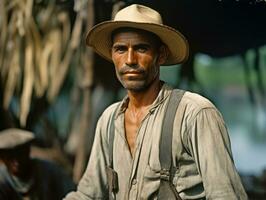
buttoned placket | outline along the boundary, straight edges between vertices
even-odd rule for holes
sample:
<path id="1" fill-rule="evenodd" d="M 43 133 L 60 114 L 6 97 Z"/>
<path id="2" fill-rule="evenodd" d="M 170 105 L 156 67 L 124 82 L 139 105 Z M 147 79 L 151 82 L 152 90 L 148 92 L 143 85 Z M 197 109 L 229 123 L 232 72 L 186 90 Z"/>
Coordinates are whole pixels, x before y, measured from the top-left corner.
<path id="1" fill-rule="evenodd" d="M 137 192 L 138 181 L 136 177 L 137 170 L 139 162 L 139 161 L 142 145 L 147 127 L 151 113 L 153 112 L 149 111 L 144 118 L 141 123 L 137 132 L 137 135 L 135 147 L 135 151 L 133 156 L 131 156 L 125 134 L 124 120 L 124 111 L 118 118 L 118 120 L 120 124 L 121 129 L 116 129 L 116 130 L 122 138 L 127 148 L 127 152 L 123 152 L 125 153 L 125 159 L 131 158 L 130 163 L 131 166 L 129 179 L 128 182 L 128 190 L 125 194 L 124 200 L 125 199 L 136 199 L 138 190 Z"/>
<path id="2" fill-rule="evenodd" d="M 124 122 L 125 118 L 124 114 L 126 109 L 125 105 L 127 104 L 127 100 L 125 98 L 122 108 L 118 117 L 120 125 L 120 130 L 117 130 L 125 143 L 127 151 L 128 152 L 124 152 L 126 156 L 126 158 L 131 158 L 130 163 L 129 179 L 127 183 L 128 185 L 127 187 L 128 189 L 123 199 L 136 199 L 138 194 L 138 184 L 139 180 L 137 180 L 137 172 L 140 156 L 142 145 L 151 114 L 153 114 L 158 105 L 159 105 L 164 101 L 166 96 L 162 99 L 158 99 L 158 101 L 152 105 L 148 112 L 142 121 L 137 132 L 137 136 L 136 140 L 134 156 L 132 158 L 128 144 L 126 139 Z"/>
<path id="3" fill-rule="evenodd" d="M 147 126 L 149 122 L 151 112 L 148 112 L 142 121 L 138 130 L 136 141 L 136 146 L 133 158 L 132 166 L 131 171 L 130 182 L 129 180 L 130 185 L 128 193 L 128 199 L 136 199 L 137 197 L 137 188 L 138 184 L 137 175 L 136 175 L 140 157 L 141 149 L 143 146 L 144 137 L 146 132 Z"/>

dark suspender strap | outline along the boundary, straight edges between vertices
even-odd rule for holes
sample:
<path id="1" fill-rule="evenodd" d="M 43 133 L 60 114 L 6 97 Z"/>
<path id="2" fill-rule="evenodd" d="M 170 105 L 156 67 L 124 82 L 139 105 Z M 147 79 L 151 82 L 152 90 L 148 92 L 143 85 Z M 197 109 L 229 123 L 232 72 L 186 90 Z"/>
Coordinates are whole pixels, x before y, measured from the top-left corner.
<path id="1" fill-rule="evenodd" d="M 177 90 L 177 89 L 172 91 L 166 110 L 165 115 L 162 126 L 162 130 L 161 134 L 160 145 L 159 159 L 160 159 L 161 168 L 169 170 L 171 166 L 172 160 L 172 145 L 173 125 L 177 108 L 185 91 L 181 90 Z"/>
<path id="2" fill-rule="evenodd" d="M 112 114 L 110 121 L 109 136 L 109 167 L 113 168 L 113 147 L 114 139 L 115 129 L 114 120 L 117 110 L 119 106 L 119 104 L 115 109 L 113 113 Z"/>
<path id="3" fill-rule="evenodd" d="M 118 104 L 111 116 L 110 120 L 109 133 L 108 131 L 109 137 L 109 146 L 108 144 L 109 150 L 109 165 L 107 166 L 106 167 L 107 178 L 109 194 L 109 200 L 115 200 L 115 192 L 119 191 L 118 190 L 118 177 L 116 172 L 114 171 L 113 166 L 113 147 L 115 131 L 115 127 L 114 123 L 115 119 L 115 116 L 119 107 L 119 105 Z"/>
<path id="4" fill-rule="evenodd" d="M 158 195 L 158 199 L 181 199 L 172 184 L 171 167 L 172 169 L 172 144 L 173 130 L 173 126 L 177 108 L 185 92 L 186 91 L 176 89 L 172 91 L 166 110 L 164 120 L 163 120 L 161 136 L 159 150 L 159 156 L 161 167 L 161 182 Z M 167 194 L 169 198 L 165 198 Z"/>

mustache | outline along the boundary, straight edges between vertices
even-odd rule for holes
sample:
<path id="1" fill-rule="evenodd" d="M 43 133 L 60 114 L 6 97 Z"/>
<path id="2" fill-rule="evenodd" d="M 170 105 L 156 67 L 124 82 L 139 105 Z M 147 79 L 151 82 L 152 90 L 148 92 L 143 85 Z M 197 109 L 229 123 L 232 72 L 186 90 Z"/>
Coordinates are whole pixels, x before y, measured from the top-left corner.
<path id="1" fill-rule="evenodd" d="M 137 65 L 131 66 L 126 65 L 122 66 L 119 70 L 119 74 L 123 74 L 135 72 L 133 73 L 145 73 L 145 71 L 141 66 Z"/>

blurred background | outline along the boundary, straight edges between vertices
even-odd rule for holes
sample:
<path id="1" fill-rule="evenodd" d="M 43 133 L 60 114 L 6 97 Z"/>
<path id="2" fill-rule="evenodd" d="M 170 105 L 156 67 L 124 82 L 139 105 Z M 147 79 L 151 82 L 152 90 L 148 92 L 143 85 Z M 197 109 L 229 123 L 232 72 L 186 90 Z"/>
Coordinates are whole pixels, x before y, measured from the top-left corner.
<path id="1" fill-rule="evenodd" d="M 127 5 L 137 3 L 147 5 L 159 11 L 162 15 L 165 23 L 175 28 L 184 34 L 190 43 L 190 59 L 182 65 L 161 67 L 161 79 L 176 87 L 196 92 L 212 100 L 221 112 L 228 127 L 236 166 L 242 178 L 245 187 L 251 199 L 266 199 L 266 0 L 205 0 L 201 1 L 183 0 L 145 0 L 141 1 L 95 0 L 1 0 L 0 5 L 0 130 L 12 127 L 17 127 L 33 131 L 37 138 L 32 151 L 32 155 L 56 162 L 72 176 L 75 183 L 79 180 L 86 166 L 94 136 L 94 129 L 98 118 L 107 106 L 121 99 L 125 93 L 115 76 L 113 65 L 102 59 L 85 46 L 85 36 L 90 27 L 102 21 L 110 20 L 117 11 Z"/>

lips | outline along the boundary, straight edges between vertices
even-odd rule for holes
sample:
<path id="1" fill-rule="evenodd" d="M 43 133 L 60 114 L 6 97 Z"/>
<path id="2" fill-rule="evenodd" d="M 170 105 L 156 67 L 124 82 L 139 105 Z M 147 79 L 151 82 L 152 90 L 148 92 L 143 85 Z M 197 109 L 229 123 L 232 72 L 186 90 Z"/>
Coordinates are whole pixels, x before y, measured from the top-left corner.
<path id="1" fill-rule="evenodd" d="M 139 74 L 143 74 L 142 73 L 141 71 L 127 71 L 122 74 L 126 74 L 130 75 L 133 74 L 131 75 L 137 74 L 135 75 Z"/>
<path id="2" fill-rule="evenodd" d="M 136 65 L 132 66 L 134 65 L 131 66 L 126 65 L 122 66 L 119 70 L 119 71 L 121 74 L 132 73 L 132 74 L 143 73 L 145 70 L 141 67 L 138 65 Z"/>

